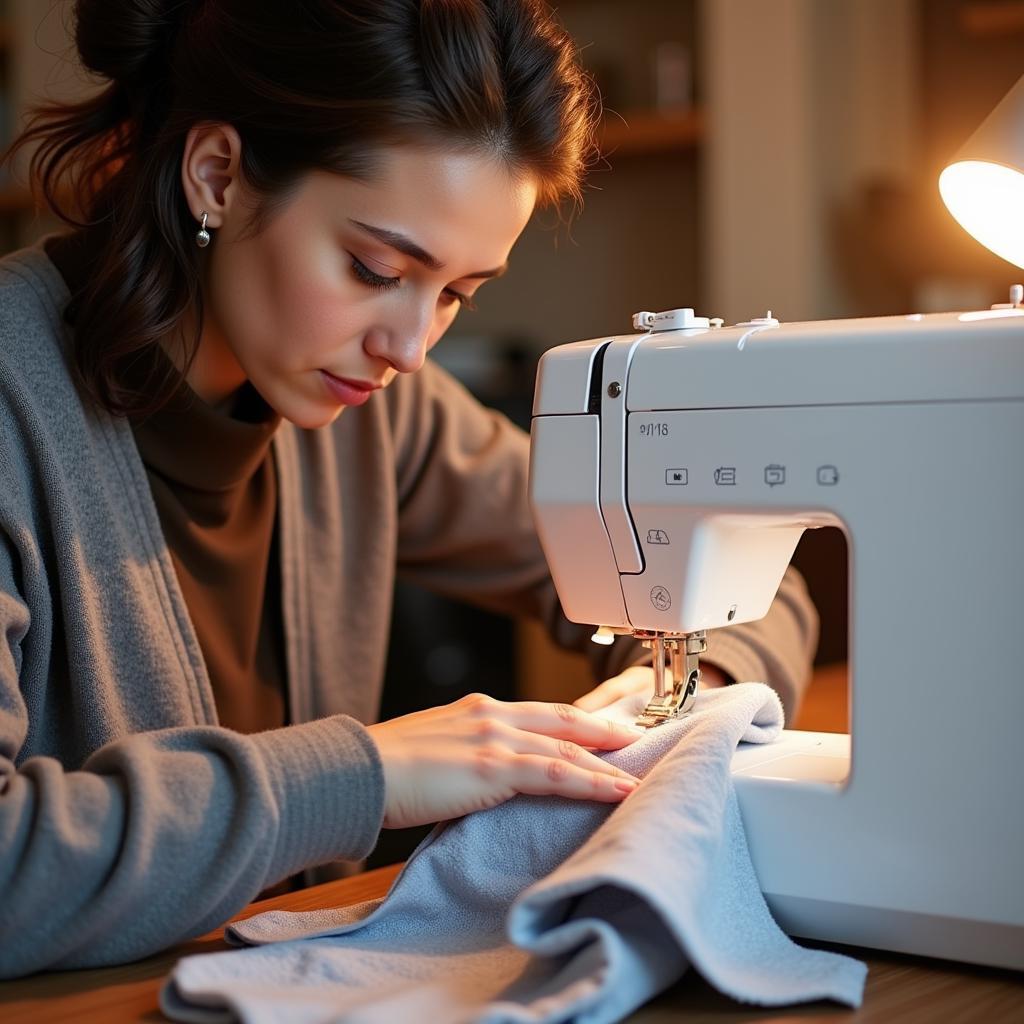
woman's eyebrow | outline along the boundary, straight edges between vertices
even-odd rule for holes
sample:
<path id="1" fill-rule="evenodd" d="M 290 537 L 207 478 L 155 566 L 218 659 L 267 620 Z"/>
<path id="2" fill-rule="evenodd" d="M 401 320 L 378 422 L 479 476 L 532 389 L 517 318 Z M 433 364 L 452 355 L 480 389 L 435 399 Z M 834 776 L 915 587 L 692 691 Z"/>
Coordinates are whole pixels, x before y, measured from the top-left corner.
<path id="1" fill-rule="evenodd" d="M 404 234 L 349 218 L 350 223 L 372 235 L 383 243 L 412 258 L 434 272 L 443 270 L 446 265 Z M 507 262 L 494 269 L 470 273 L 462 276 L 466 278 L 479 279 L 498 277 L 507 270 Z"/>

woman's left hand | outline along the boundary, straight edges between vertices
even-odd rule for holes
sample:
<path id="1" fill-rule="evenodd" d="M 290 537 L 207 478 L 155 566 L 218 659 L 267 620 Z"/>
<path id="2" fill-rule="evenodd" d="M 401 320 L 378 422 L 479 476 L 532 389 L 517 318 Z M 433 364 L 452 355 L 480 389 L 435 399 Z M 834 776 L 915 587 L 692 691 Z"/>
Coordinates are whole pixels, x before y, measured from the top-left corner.
<path id="1" fill-rule="evenodd" d="M 574 705 L 586 711 L 628 720 L 642 713 L 654 693 L 654 675 L 652 666 L 639 665 L 628 668 L 620 674 L 605 681 L 575 701 Z M 711 688 L 725 685 L 726 677 L 716 666 L 701 662 L 701 687 Z"/>

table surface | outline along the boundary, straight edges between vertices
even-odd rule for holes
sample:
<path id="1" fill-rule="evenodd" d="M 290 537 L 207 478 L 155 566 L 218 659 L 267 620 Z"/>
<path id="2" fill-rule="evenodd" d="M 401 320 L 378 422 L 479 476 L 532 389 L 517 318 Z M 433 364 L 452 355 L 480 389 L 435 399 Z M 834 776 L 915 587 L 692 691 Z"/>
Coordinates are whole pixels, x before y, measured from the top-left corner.
<path id="1" fill-rule="evenodd" d="M 1024 1022 L 1024 974 L 862 949 L 815 944 L 856 955 L 870 965 L 863 1007 L 854 1012 L 825 1001 L 777 1009 L 751 1008 L 718 994 L 692 970 L 672 988 L 629 1018 L 633 1024 L 736 1024 L 748 1021 L 784 1023 L 797 1020 L 883 1024 L 896 1021 L 914 1024 L 937 1021 Z M 158 1008 L 158 992 L 164 979 L 179 957 L 229 948 L 222 941 L 222 927 L 205 936 L 134 964 L 96 970 L 44 973 L 16 981 L 0 983 L 0 1020 L 5 1024 L 46 1024 L 60 1020 L 91 1024 L 165 1020 Z M 383 896 L 400 868 L 396 865 L 250 905 L 232 920 L 239 920 L 270 909 L 304 910 L 352 904 Z M 846 666 L 819 668 L 796 726 L 806 729 L 844 731 L 847 710 Z"/>
<path id="2" fill-rule="evenodd" d="M 718 993 L 693 971 L 628 1019 L 635 1024 L 720 1024 L 751 1021 L 783 1023 L 795 1020 L 883 1024 L 945 1021 L 1018 1022 L 1024 1019 L 1024 974 L 867 950 L 829 946 L 867 960 L 869 969 L 865 1000 L 860 1010 L 852 1011 L 826 1001 L 768 1010 L 744 1006 Z M 138 963 L 103 969 L 38 974 L 18 981 L 0 983 L 0 1019 L 6 1024 L 42 1024 L 68 1020 L 81 1024 L 117 1024 L 124 1021 L 164 1021 L 157 1004 L 160 985 L 178 958 L 189 954 L 226 949 L 221 929 Z M 305 910 L 356 903 L 384 895 L 398 870 L 397 865 L 253 904 L 234 918 L 238 920 L 269 909 Z"/>

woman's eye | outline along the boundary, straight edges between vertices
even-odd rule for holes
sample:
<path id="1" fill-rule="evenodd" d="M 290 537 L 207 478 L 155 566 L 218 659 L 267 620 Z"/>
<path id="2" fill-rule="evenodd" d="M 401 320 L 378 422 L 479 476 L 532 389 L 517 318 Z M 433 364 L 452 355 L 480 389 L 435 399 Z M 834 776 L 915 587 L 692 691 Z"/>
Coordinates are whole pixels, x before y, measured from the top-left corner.
<path id="1" fill-rule="evenodd" d="M 351 263 L 351 268 L 358 280 L 369 287 L 383 291 L 398 287 L 402 281 L 400 276 L 389 277 L 378 274 L 373 271 L 357 257 L 350 253 Z M 463 308 L 470 310 L 477 309 L 471 297 L 448 287 L 442 293 L 448 303 L 456 302 Z"/>
<path id="2" fill-rule="evenodd" d="M 356 276 L 361 282 L 370 287 L 381 290 L 388 290 L 399 286 L 401 280 L 400 276 L 388 277 L 377 274 L 371 270 L 355 256 L 351 256 L 351 267 Z"/>
<path id="3" fill-rule="evenodd" d="M 477 308 L 471 297 L 449 288 L 444 290 L 443 294 L 448 298 L 449 302 L 458 302 L 461 308 L 474 312 Z"/>

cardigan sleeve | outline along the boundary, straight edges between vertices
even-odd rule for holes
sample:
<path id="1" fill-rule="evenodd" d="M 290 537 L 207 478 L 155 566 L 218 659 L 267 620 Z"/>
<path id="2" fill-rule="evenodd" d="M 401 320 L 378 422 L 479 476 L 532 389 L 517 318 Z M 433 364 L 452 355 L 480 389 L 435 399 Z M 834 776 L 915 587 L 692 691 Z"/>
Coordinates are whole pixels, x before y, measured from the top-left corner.
<path id="1" fill-rule="evenodd" d="M 59 757 L 59 737 L 39 737 L 40 707 L 62 699 L 65 674 L 51 645 L 53 624 L 31 613 L 31 603 L 20 590 L 14 548 L 0 529 L 0 978 L 10 978 L 44 969 L 101 966 L 136 959 L 213 928 L 249 903 L 265 886 L 305 868 L 336 858 L 362 859 L 376 842 L 383 814 L 384 777 L 375 746 L 361 725 L 343 715 L 248 736 L 215 726 L 176 727 L 128 735 L 99 747 L 78 767 L 68 768 Z M 35 746 L 51 746 L 51 753 L 26 754 L 30 731 Z M 102 708 L 66 708 L 69 715 L 95 716 Z M 136 697 L 144 700 L 145 680 L 134 680 Z"/>
<path id="2" fill-rule="evenodd" d="M 484 407 L 445 372 L 429 362 L 419 374 L 395 384 L 391 404 L 396 439 L 399 506 L 398 570 L 402 577 L 431 590 L 511 615 L 528 615 L 542 620 L 558 645 L 587 654 L 598 682 L 650 657 L 633 639 L 621 638 L 606 648 L 588 642 L 594 627 L 572 623 L 563 614 L 535 530 L 528 502 L 529 436 L 499 413 Z M 710 632 L 706 661 L 718 665 L 731 679 L 765 681 L 779 692 L 789 717 L 794 713 L 807 682 L 817 641 L 818 618 L 799 573 L 790 567 L 768 614 L 761 621 Z"/>

